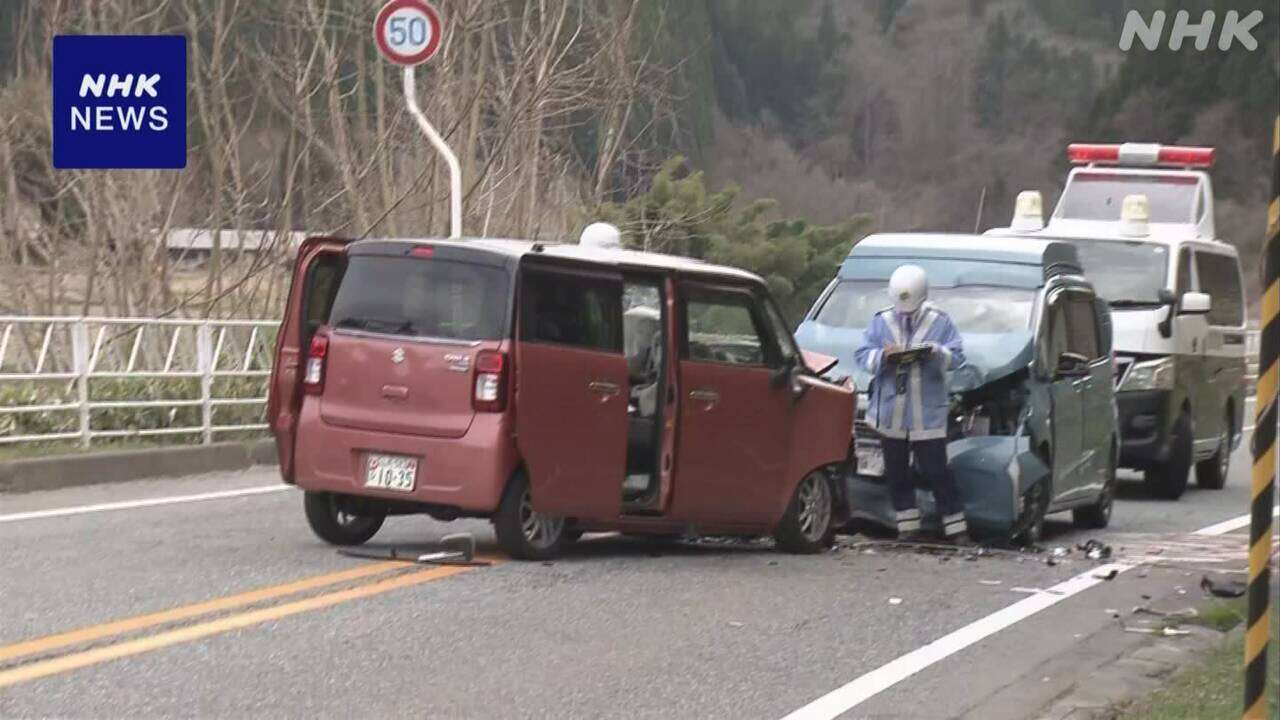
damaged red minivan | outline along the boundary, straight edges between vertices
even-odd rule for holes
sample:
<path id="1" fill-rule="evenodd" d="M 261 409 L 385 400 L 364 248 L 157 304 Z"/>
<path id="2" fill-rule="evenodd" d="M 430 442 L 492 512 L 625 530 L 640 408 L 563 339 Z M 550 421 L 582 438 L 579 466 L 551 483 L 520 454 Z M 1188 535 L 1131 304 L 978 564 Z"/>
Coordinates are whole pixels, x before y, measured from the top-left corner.
<path id="1" fill-rule="evenodd" d="M 268 410 L 284 480 L 305 490 L 305 516 L 320 539 L 339 545 L 363 544 L 377 532 L 387 515 L 421 513 L 440 519 L 490 517 L 500 546 L 517 559 L 547 559 L 584 532 L 609 530 L 645 535 L 773 535 L 785 551 L 814 552 L 826 546 L 847 514 L 837 470 L 847 460 L 855 403 L 851 387 L 824 381 L 803 357 L 761 278 L 749 273 L 678 257 L 614 249 L 500 240 L 428 241 L 309 239 L 301 246 L 277 346 Z"/>

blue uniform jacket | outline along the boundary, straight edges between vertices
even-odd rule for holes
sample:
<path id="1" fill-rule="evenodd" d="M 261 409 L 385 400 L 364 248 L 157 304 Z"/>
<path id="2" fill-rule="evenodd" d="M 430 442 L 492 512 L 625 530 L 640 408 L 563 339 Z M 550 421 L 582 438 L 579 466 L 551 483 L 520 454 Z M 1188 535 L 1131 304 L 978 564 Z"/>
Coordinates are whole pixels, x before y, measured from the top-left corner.
<path id="1" fill-rule="evenodd" d="M 915 440 L 946 438 L 948 409 L 947 372 L 962 367 L 965 361 L 961 336 L 946 313 L 926 303 L 912 317 L 912 337 L 904 337 L 904 329 L 892 307 L 881 311 L 873 317 L 864 334 L 862 345 L 855 353 L 855 360 L 872 375 L 866 415 L 867 423 L 885 437 Z M 904 366 L 905 376 L 901 384 L 906 392 L 899 393 L 898 366 L 882 362 L 884 346 L 894 344 L 907 348 L 922 345 L 931 345 L 935 351 L 924 360 Z"/>

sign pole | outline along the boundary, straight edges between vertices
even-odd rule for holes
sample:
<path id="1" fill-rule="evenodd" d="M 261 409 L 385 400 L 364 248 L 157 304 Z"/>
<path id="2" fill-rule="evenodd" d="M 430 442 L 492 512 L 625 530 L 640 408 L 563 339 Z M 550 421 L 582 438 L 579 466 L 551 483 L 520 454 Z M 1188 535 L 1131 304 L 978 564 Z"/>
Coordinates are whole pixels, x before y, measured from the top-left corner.
<path id="1" fill-rule="evenodd" d="M 1261 323 L 1259 369 L 1256 393 L 1256 418 L 1253 451 L 1251 518 L 1248 559 L 1248 601 L 1244 664 L 1244 720 L 1264 720 L 1268 717 L 1267 676 L 1266 670 L 1268 645 L 1270 637 L 1269 599 L 1271 541 L 1277 460 L 1275 446 L 1277 431 L 1277 384 L 1280 378 L 1277 362 L 1280 357 L 1280 115 L 1275 122 L 1273 142 L 1273 174 L 1264 251 L 1263 297 L 1261 304 Z"/>
<path id="2" fill-rule="evenodd" d="M 428 120 L 418 105 L 416 89 L 415 66 L 406 66 L 403 71 L 403 90 L 409 111 L 426 137 L 443 158 L 448 166 L 450 177 L 450 239 L 460 239 L 462 235 L 462 187 L 461 168 L 457 156 Z"/>

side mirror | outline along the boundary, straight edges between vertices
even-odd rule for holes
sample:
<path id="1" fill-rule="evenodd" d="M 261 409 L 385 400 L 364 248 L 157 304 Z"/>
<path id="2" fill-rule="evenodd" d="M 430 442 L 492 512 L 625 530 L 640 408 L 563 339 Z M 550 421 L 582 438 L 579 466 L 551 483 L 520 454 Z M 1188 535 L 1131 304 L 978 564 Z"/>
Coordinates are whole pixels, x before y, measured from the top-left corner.
<path id="1" fill-rule="evenodd" d="M 1077 376 L 1082 374 L 1087 370 L 1088 358 L 1078 353 L 1066 351 L 1059 356 L 1055 372 L 1056 377 L 1064 377 Z"/>
<path id="2" fill-rule="evenodd" d="M 1179 305 L 1179 314 L 1187 315 L 1194 314 L 1206 314 L 1210 311 L 1212 304 L 1211 298 L 1208 294 L 1197 292 L 1188 292 L 1183 294 L 1182 298 Z"/>

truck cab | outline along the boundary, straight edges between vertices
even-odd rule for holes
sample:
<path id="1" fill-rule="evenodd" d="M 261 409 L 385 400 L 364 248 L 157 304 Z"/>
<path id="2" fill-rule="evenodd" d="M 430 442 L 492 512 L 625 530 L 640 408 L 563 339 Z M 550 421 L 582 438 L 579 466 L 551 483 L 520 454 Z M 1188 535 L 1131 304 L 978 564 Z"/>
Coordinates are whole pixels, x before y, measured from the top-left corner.
<path id="1" fill-rule="evenodd" d="M 1064 241 L 1074 245 L 1085 274 L 1111 308 L 1121 433 L 1120 466 L 1142 472 L 1152 495 L 1175 500 L 1185 492 L 1193 465 L 1199 487 L 1220 490 L 1227 480 L 1230 456 L 1242 436 L 1246 364 L 1246 306 L 1237 249 L 1216 234 L 1212 185 L 1207 169 L 1213 164 L 1214 149 L 1128 143 L 1120 145 L 1072 144 L 1067 152 L 1073 165 L 1061 196 L 1047 223 L 1041 219 L 1039 193 L 1021 193 L 1012 224 L 986 234 Z"/>

